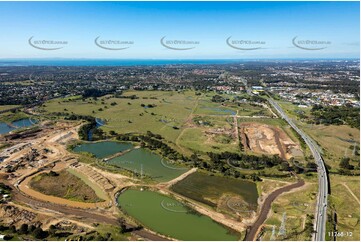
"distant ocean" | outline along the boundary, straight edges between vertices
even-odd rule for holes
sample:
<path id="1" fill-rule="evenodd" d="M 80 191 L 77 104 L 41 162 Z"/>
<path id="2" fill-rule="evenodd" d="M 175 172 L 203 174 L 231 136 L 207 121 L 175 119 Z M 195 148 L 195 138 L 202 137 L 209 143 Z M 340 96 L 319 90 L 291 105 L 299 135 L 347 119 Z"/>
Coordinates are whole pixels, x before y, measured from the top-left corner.
<path id="1" fill-rule="evenodd" d="M 240 63 L 245 61 L 243 60 L 209 59 L 207 60 L 159 60 L 126 60 L 124 59 L 120 60 L 112 59 L 114 60 L 106 59 L 22 59 L 12 60 L 0 59 L 0 67 L 9 66 L 154 66 L 167 65 L 206 64 L 221 64 Z"/>

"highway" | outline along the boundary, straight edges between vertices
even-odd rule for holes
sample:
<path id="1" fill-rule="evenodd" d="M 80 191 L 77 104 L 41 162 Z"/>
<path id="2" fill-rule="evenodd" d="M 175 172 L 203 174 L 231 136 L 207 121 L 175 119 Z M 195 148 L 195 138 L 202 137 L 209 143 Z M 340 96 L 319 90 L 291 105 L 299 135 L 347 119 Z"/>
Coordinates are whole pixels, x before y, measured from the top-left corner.
<path id="1" fill-rule="evenodd" d="M 294 122 L 289 118 L 278 104 L 278 103 L 271 98 L 268 98 L 268 102 L 275 108 L 280 115 L 303 139 L 310 149 L 314 158 L 315 162 L 318 166 L 319 191 L 318 195 L 314 227 L 315 232 L 313 236 L 313 241 L 325 241 L 326 228 L 327 210 L 328 182 L 326 170 L 324 162 L 319 150 L 319 148 L 311 138 L 294 124 Z"/>

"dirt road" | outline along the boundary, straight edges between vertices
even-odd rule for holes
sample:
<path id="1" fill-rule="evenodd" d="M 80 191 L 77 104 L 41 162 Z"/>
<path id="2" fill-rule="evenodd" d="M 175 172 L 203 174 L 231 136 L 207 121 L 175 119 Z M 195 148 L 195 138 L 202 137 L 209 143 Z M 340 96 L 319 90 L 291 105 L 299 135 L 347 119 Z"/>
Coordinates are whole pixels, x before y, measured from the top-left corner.
<path id="1" fill-rule="evenodd" d="M 280 195 L 285 192 L 287 192 L 293 189 L 303 186 L 306 183 L 302 180 L 299 180 L 299 181 L 290 185 L 281 188 L 276 190 L 269 195 L 265 200 L 261 209 L 260 215 L 259 216 L 248 232 L 245 239 L 247 241 L 251 241 L 255 240 L 260 228 L 266 219 L 271 208 L 272 202 Z"/>
<path id="2" fill-rule="evenodd" d="M 346 183 L 342 183 L 342 184 L 349 192 L 355 199 L 360 205 L 360 200 L 359 199 L 352 191 L 347 185 Z"/>
<path id="3" fill-rule="evenodd" d="M 197 168 L 193 168 L 179 176 L 174 179 L 167 182 L 158 184 L 159 187 L 164 187 L 168 188 L 175 184 L 176 183 L 184 179 L 191 174 L 197 171 Z"/>
<path id="4" fill-rule="evenodd" d="M 15 187 L 6 181 L 3 180 L 4 183 L 12 188 L 12 201 L 27 205 L 31 207 L 35 210 L 44 210 L 44 209 L 58 213 L 61 213 L 75 220 L 80 220 L 84 223 L 86 221 L 92 223 L 103 223 L 112 225 L 117 226 L 119 225 L 118 219 L 104 210 L 101 214 L 97 212 L 90 209 L 84 209 L 69 207 L 62 205 L 46 202 L 27 196 L 23 194 Z M 162 237 L 143 229 L 132 231 L 132 233 L 145 239 L 150 240 L 164 241 L 168 239 Z M 132 228 L 134 227 L 128 224 L 127 225 L 128 228 Z"/>

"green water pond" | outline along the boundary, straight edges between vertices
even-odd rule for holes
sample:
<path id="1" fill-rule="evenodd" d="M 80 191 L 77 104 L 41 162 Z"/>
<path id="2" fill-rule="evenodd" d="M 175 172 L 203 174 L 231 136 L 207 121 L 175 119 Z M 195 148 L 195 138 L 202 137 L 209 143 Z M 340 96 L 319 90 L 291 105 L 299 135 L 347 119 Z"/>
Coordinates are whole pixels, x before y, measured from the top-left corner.
<path id="1" fill-rule="evenodd" d="M 145 191 L 129 189 L 118 196 L 118 203 L 122 210 L 148 228 L 161 234 L 180 240 L 194 240 L 198 241 L 202 240 L 209 241 L 232 241 L 240 239 L 240 235 L 217 223 L 208 217 L 194 212 L 180 202 L 174 199 L 156 192 L 145 190 Z"/>

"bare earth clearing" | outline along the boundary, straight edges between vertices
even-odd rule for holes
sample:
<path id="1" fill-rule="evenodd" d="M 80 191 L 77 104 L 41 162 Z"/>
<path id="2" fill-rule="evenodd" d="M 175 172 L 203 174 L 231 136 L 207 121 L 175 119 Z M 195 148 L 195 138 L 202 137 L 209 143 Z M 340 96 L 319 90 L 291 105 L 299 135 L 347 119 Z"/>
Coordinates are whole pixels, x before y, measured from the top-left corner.
<path id="1" fill-rule="evenodd" d="M 265 154 L 275 154 L 279 155 L 282 159 L 288 159 L 293 156 L 293 152 L 297 151 L 301 152 L 300 147 L 289 138 L 284 131 L 279 128 L 271 126 L 266 124 L 254 123 L 242 123 L 240 126 L 241 135 L 243 144 L 246 149 L 250 150 L 256 153 Z"/>

